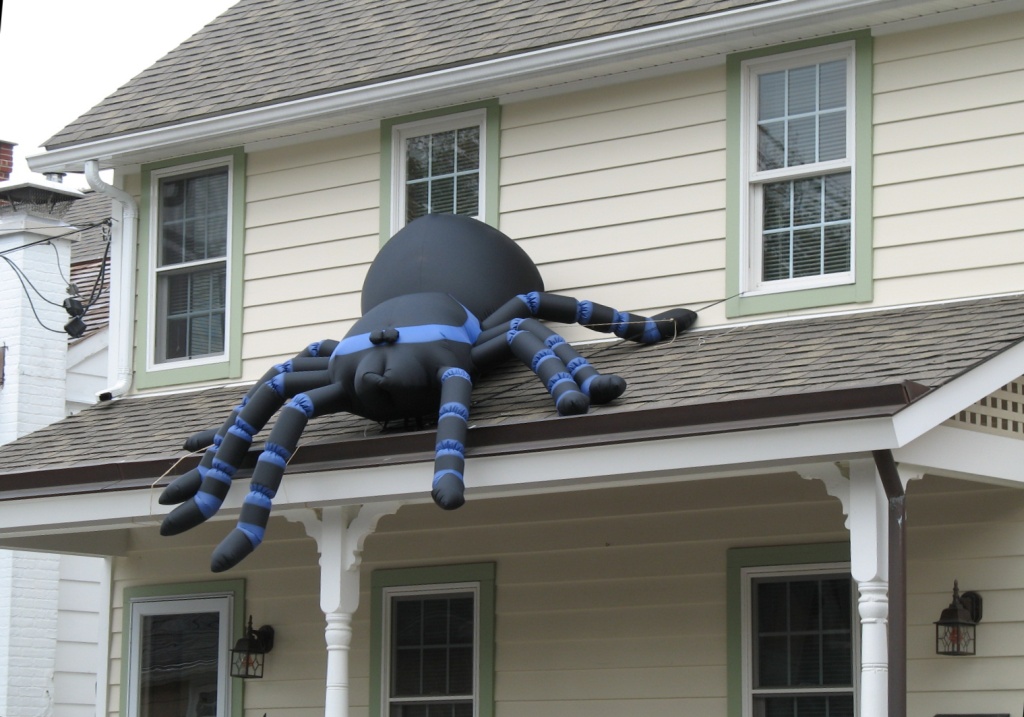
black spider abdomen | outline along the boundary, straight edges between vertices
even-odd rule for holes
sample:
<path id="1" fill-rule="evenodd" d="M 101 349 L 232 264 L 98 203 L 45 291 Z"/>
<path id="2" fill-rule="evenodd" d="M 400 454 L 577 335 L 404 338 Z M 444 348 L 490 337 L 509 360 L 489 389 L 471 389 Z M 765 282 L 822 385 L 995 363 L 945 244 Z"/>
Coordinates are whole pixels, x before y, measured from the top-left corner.
<path id="1" fill-rule="evenodd" d="M 394 235 L 380 251 L 369 268 L 362 290 L 362 311 L 364 315 L 384 301 L 401 295 L 437 292 L 451 295 L 482 320 L 510 299 L 520 294 L 544 290 L 543 281 L 537 268 L 526 252 L 510 238 L 493 227 L 469 217 L 437 214 L 418 218 Z"/>

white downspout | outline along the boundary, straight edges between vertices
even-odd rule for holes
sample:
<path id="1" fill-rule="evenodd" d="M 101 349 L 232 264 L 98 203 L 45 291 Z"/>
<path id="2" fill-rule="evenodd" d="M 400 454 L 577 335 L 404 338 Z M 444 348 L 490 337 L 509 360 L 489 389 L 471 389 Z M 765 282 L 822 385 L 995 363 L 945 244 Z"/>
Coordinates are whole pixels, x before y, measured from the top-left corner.
<path id="1" fill-rule="evenodd" d="M 110 303 L 111 345 L 116 356 L 114 384 L 96 395 L 101 402 L 125 395 L 130 388 L 133 376 L 132 367 L 132 320 L 135 290 L 134 284 L 139 212 L 138 204 L 130 194 L 102 180 L 99 175 L 99 164 L 97 160 L 87 160 L 84 166 L 86 180 L 92 189 L 122 204 L 122 217 L 120 239 L 112 248 L 112 283 L 117 289 L 116 301 L 112 295 Z M 113 235 L 117 234 L 115 223 Z"/>

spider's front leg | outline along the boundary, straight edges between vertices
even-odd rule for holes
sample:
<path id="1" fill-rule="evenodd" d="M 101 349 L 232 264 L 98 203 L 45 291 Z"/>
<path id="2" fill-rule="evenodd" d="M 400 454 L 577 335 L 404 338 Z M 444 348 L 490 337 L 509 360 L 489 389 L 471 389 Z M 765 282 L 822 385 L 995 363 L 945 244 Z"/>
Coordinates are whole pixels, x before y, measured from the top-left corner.
<path id="1" fill-rule="evenodd" d="M 221 572 L 235 566 L 262 542 L 269 519 L 273 499 L 279 489 L 284 471 L 310 418 L 343 410 L 348 406 L 347 397 L 341 385 L 335 383 L 298 394 L 285 405 L 266 442 L 263 451 L 259 457 L 250 482 L 250 491 L 243 502 L 236 528 L 213 551 L 211 566 L 212 572 Z"/>
<path id="2" fill-rule="evenodd" d="M 435 469 L 433 481 L 432 498 L 439 507 L 452 511 L 465 503 L 464 487 L 465 444 L 468 427 L 469 408 L 472 390 L 472 382 L 468 372 L 459 368 L 448 368 L 440 371 L 441 389 L 441 399 L 436 436 Z"/>
<path id="3" fill-rule="evenodd" d="M 270 369 L 253 386 L 219 429 L 199 431 L 185 440 L 184 449 L 192 452 L 208 446 L 198 466 L 178 477 L 167 486 L 159 498 L 160 504 L 169 505 L 181 503 L 196 495 L 202 488 L 205 479 L 216 459 L 230 467 L 228 473 L 233 474 L 232 466 L 237 466 L 248 450 L 253 436 L 260 430 L 286 399 L 300 392 L 324 385 L 330 380 L 326 373 L 331 354 L 338 341 L 328 340 L 312 344 L 291 359 Z M 218 453 L 226 438 L 230 447 L 218 459 Z M 265 391 L 268 383 L 277 397 Z M 210 488 L 217 494 L 216 484 L 209 484 Z"/>

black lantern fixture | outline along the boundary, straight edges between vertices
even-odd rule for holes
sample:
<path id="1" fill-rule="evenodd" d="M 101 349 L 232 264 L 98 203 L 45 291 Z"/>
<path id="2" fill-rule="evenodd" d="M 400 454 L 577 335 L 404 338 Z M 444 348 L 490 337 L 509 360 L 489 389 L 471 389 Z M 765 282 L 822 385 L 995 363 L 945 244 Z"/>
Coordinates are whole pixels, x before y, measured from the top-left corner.
<path id="1" fill-rule="evenodd" d="M 261 626 L 258 630 L 254 630 L 252 624 L 252 616 L 250 615 L 245 636 L 239 639 L 231 651 L 231 676 L 246 679 L 263 677 L 265 655 L 272 650 L 274 643 L 274 629 L 268 625 Z"/>
<path id="2" fill-rule="evenodd" d="M 955 579 L 952 600 L 948 608 L 943 610 L 938 621 L 934 622 L 936 629 L 936 654 L 958 656 L 974 655 L 976 647 L 976 626 L 982 616 L 982 600 L 978 593 L 969 591 L 960 595 L 958 583 Z"/>

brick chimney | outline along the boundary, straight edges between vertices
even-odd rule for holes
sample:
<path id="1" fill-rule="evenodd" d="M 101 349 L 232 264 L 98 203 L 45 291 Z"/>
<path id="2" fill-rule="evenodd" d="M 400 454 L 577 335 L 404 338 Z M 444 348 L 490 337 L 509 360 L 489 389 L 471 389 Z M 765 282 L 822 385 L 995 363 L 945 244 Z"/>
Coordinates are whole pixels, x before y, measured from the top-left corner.
<path id="1" fill-rule="evenodd" d="M 13 169 L 13 149 L 17 144 L 0 139 L 0 183 L 9 179 Z"/>

